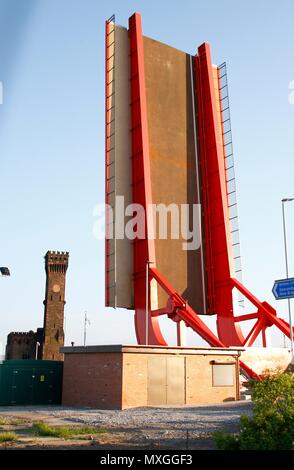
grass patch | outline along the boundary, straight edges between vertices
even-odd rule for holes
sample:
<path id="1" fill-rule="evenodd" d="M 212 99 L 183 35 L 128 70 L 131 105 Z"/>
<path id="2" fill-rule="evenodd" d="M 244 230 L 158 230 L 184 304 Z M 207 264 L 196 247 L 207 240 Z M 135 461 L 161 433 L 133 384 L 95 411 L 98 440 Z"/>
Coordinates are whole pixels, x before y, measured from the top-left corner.
<path id="1" fill-rule="evenodd" d="M 35 422 L 32 427 L 31 430 L 35 435 L 40 436 L 55 437 L 67 439 L 78 436 L 85 435 L 99 434 L 105 432 L 103 429 L 97 427 L 83 426 L 69 427 L 71 426 L 51 426 L 43 422 Z"/>
<path id="2" fill-rule="evenodd" d="M 30 423 L 30 421 L 25 419 L 11 419 L 7 424 L 14 426 L 17 426 L 26 424 Z"/>
<path id="3" fill-rule="evenodd" d="M 15 441 L 17 439 L 17 435 L 13 432 L 1 432 L 0 435 L 0 443 L 12 441 Z"/>
<path id="4" fill-rule="evenodd" d="M 0 418 L 0 426 L 6 426 L 8 425 L 15 426 L 29 423 L 29 420 L 17 418 L 11 418 L 7 417 L 9 418 Z"/>

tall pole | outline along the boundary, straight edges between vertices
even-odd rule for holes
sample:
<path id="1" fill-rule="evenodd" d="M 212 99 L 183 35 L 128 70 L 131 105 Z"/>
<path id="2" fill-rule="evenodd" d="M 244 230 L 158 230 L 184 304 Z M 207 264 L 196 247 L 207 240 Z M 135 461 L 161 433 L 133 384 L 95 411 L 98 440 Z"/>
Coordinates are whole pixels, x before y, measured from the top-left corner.
<path id="1" fill-rule="evenodd" d="M 35 355 L 35 359 L 37 360 L 38 359 L 38 355 L 40 344 L 37 340 L 36 344 Z"/>
<path id="2" fill-rule="evenodd" d="M 86 346 L 86 341 L 87 329 L 87 325 L 91 323 L 90 322 L 87 316 L 87 311 L 85 311 L 84 322 L 84 346 Z"/>
<path id="3" fill-rule="evenodd" d="M 286 224 L 285 209 L 284 204 L 287 202 L 293 201 L 294 199 L 294 198 L 286 198 L 282 200 L 282 208 L 283 222 L 284 244 L 285 258 L 286 272 L 286 276 L 287 280 L 289 278 L 288 257 L 287 243 Z M 288 313 L 289 317 L 290 335 L 291 359 L 291 363 L 293 363 L 294 359 L 294 354 L 293 333 L 292 321 L 291 308 L 291 301 L 292 300 L 288 299 Z"/>
<path id="4" fill-rule="evenodd" d="M 145 342 L 147 346 L 148 344 L 149 337 L 148 339 L 149 333 L 148 329 L 149 325 L 149 262 L 147 259 L 146 264 L 146 318 L 145 323 L 146 321 L 145 328 Z"/>

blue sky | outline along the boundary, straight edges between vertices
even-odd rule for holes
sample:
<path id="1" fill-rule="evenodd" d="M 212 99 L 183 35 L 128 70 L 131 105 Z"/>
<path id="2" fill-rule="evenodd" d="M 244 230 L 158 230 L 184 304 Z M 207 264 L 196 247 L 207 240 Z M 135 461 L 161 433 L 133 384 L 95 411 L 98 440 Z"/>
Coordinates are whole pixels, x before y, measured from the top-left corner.
<path id="1" fill-rule="evenodd" d="M 92 320 L 88 332 L 88 344 L 135 342 L 132 312 L 104 308 L 104 244 L 93 237 L 93 208 L 104 199 L 104 20 L 115 12 L 118 24 L 127 25 L 127 18 L 136 10 L 142 13 L 144 34 L 191 53 L 204 41 L 211 43 L 214 63 L 227 62 L 238 194 L 243 272 L 243 282 L 262 300 L 268 300 L 287 320 L 287 306 L 284 301 L 276 302 L 271 292 L 274 279 L 284 277 L 284 270 L 280 198 L 294 195 L 294 106 L 289 103 L 289 84 L 294 78 L 294 3 L 290 1 L 258 1 L 236 2 L 232 0 L 198 2 L 194 1 L 113 1 L 104 2 L 89 0 L 0 0 L 0 79 L 3 83 L 4 101 L 0 108 L 0 212 L 1 216 L 0 245 L 0 264 L 11 267 L 11 279 L 0 278 L 0 355 L 9 332 L 33 329 L 42 326 L 45 279 L 43 256 L 48 249 L 70 251 L 70 263 L 67 280 L 66 341 L 82 342 L 84 310 Z M 287 205 L 290 275 L 294 275 L 294 203 Z M 275 335 L 275 345 L 282 345 L 281 336 Z"/>

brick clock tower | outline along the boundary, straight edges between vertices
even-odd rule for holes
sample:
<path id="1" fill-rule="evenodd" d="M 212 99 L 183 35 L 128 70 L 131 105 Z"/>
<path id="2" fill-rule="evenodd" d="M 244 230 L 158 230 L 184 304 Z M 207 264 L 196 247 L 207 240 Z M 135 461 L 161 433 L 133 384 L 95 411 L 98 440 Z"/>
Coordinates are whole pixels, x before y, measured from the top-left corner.
<path id="1" fill-rule="evenodd" d="M 45 308 L 44 317 L 43 340 L 42 349 L 42 360 L 63 360 L 63 355 L 59 351 L 60 347 L 64 346 L 64 317 L 65 295 L 65 283 L 68 264 L 69 252 L 60 252 L 48 251 L 45 256 L 46 284 L 46 288 L 44 304 Z"/>

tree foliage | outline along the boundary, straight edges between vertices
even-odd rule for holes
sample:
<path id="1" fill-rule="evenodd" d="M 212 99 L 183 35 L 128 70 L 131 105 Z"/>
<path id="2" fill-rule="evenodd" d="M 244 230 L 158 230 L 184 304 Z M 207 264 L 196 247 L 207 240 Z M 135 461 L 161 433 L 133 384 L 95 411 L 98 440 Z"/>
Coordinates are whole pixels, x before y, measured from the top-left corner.
<path id="1" fill-rule="evenodd" d="M 218 448 L 222 450 L 294 450 L 294 379 L 292 373 L 278 373 L 278 374 L 265 376 L 262 381 L 258 382 L 252 383 L 252 390 L 253 412 L 252 417 L 245 416 L 241 416 L 240 427 L 240 431 L 238 435 L 226 433 L 215 433 L 215 440 Z"/>

